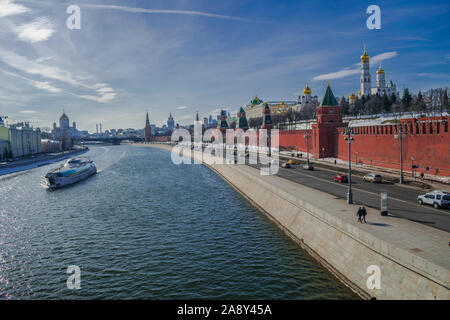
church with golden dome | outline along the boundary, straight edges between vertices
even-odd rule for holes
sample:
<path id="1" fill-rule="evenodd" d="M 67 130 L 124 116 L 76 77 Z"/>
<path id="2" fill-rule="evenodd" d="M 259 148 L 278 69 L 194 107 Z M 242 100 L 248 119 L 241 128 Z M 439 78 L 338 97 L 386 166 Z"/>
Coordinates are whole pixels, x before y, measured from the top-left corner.
<path id="1" fill-rule="evenodd" d="M 358 97 L 364 96 L 369 97 L 367 96 L 379 94 L 377 95 L 383 96 L 385 93 L 388 97 L 394 94 L 399 98 L 399 94 L 395 85 L 391 79 L 386 86 L 385 73 L 380 64 L 378 71 L 377 69 L 376 74 L 376 86 L 374 87 L 371 86 L 370 61 L 370 57 L 366 51 L 366 49 L 364 46 L 364 51 L 360 58 L 361 58 L 361 66 L 360 89 L 358 92 Z M 349 97 L 350 105 L 356 101 L 356 96 L 353 92 Z"/>
<path id="2" fill-rule="evenodd" d="M 301 110 L 309 103 L 318 101 L 318 97 L 316 96 L 312 96 L 312 91 L 309 87 L 307 83 L 303 91 L 303 95 L 299 95 L 297 103 L 298 103 L 298 107 L 296 111 L 300 111 Z"/>

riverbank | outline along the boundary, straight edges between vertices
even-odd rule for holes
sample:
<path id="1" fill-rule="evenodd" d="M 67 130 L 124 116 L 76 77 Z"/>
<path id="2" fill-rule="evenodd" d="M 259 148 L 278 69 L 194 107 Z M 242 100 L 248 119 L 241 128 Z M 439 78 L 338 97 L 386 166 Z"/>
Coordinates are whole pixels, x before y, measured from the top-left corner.
<path id="1" fill-rule="evenodd" d="M 75 150 L 71 150 L 58 153 L 45 154 L 39 155 L 34 158 L 15 161 L 4 164 L 0 164 L 0 176 L 17 172 L 19 172 L 50 164 L 64 160 L 69 158 L 73 156 L 82 154 L 88 151 L 90 149 L 77 149 Z"/>
<path id="2" fill-rule="evenodd" d="M 259 170 L 243 165 L 207 165 L 221 176 L 265 214 L 293 239 L 339 279 L 362 297 L 368 299 L 372 297 L 379 299 L 450 299 L 449 293 L 450 257 L 448 250 L 449 233 L 407 220 L 391 216 L 384 217 L 375 209 L 368 208 L 368 224 L 359 224 L 355 218 L 358 205 L 349 205 L 343 200 L 328 194 L 276 176 L 261 176 Z M 370 276 L 368 271 L 378 269 L 380 273 L 380 288 L 369 288 L 367 284 Z M 172 147 L 168 145 L 156 144 L 136 144 L 140 146 L 156 147 L 170 151 Z"/>

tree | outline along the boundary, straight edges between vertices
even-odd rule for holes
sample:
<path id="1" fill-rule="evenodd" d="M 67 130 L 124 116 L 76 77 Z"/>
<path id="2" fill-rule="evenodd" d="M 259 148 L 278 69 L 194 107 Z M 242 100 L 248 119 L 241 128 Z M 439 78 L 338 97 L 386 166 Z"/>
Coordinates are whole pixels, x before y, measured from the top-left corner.
<path id="1" fill-rule="evenodd" d="M 379 95 L 371 95 L 366 103 L 366 112 L 367 110 L 369 114 L 376 114 L 381 113 L 382 107 L 382 100 Z"/>
<path id="2" fill-rule="evenodd" d="M 405 111 L 409 111 L 411 106 L 412 98 L 411 94 L 409 92 L 408 88 L 405 88 L 403 93 L 402 102 L 403 107 Z"/>
<path id="3" fill-rule="evenodd" d="M 445 87 L 443 94 L 443 106 L 447 108 L 449 107 L 448 91 L 447 87 L 446 89 Z"/>
<path id="4" fill-rule="evenodd" d="M 392 93 L 390 98 L 391 104 L 392 105 L 396 103 L 397 103 L 397 97 L 395 93 Z"/>
<path id="5" fill-rule="evenodd" d="M 342 108 L 342 114 L 344 115 L 348 115 L 349 113 L 350 105 L 348 101 L 346 100 L 344 96 L 342 96 L 340 103 L 340 104 Z"/>
<path id="6" fill-rule="evenodd" d="M 416 110 L 420 112 L 422 111 L 426 111 L 426 107 L 427 109 L 423 95 L 421 92 L 422 91 L 419 91 L 416 100 L 415 98 L 415 102 Z"/>
<path id="7" fill-rule="evenodd" d="M 382 101 L 383 112 L 390 113 L 391 111 L 391 107 L 392 105 L 390 100 L 385 91 L 383 94 Z"/>

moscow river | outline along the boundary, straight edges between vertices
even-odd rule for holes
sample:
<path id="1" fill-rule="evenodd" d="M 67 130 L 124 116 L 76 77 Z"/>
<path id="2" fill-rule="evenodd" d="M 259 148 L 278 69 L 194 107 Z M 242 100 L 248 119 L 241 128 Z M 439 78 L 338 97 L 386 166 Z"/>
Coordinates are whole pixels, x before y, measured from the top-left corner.
<path id="1" fill-rule="evenodd" d="M 94 146 L 86 155 L 96 162 L 99 174 L 68 188 L 49 192 L 42 184 L 43 175 L 57 164 L 0 177 L 0 299 L 273 299 L 355 299 L 359 298 L 319 265 L 262 213 L 258 211 L 210 169 L 201 165 L 173 165 L 170 159 L 170 152 L 154 148 L 131 146 Z M 81 290 L 67 289 L 67 269 L 71 264 L 81 268 Z"/>

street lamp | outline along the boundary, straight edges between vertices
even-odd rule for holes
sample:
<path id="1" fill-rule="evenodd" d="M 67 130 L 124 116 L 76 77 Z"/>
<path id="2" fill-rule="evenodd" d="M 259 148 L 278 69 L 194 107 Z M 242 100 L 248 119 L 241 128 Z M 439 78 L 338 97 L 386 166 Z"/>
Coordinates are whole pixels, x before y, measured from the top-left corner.
<path id="1" fill-rule="evenodd" d="M 310 166 L 309 155 L 309 140 L 311 137 L 311 135 L 309 131 L 307 130 L 305 135 L 304 136 L 305 140 L 306 138 L 307 146 L 307 163 L 308 167 Z"/>
<path id="2" fill-rule="evenodd" d="M 399 134 L 395 135 L 394 138 L 400 140 L 400 176 L 399 183 L 402 184 L 403 184 L 404 181 L 403 176 L 403 139 L 406 138 L 406 134 L 403 133 L 403 125 L 400 125 L 399 132 Z"/>
<path id="3" fill-rule="evenodd" d="M 354 140 L 353 136 L 356 135 L 352 128 L 348 128 L 342 132 L 343 137 L 344 135 L 344 139 L 348 144 L 348 184 L 347 201 L 348 205 L 353 203 L 353 198 L 351 184 L 351 144 Z"/>

